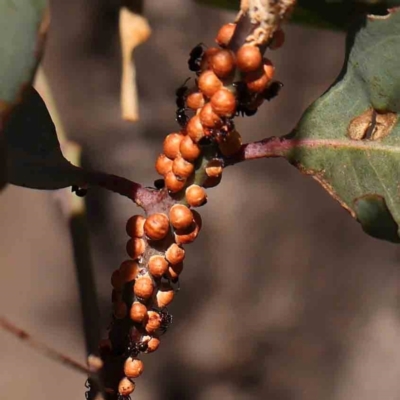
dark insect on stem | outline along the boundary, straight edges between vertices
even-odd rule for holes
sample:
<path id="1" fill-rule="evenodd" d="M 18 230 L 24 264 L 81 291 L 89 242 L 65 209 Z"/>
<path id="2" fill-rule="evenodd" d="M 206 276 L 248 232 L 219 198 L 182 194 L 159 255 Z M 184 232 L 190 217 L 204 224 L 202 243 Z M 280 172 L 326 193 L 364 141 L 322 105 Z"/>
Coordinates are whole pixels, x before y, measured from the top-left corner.
<path id="1" fill-rule="evenodd" d="M 278 95 L 282 87 L 284 86 L 282 82 L 278 81 L 273 81 L 269 86 L 269 87 L 265 89 L 263 93 L 263 97 L 264 99 L 269 101 Z"/>
<path id="2" fill-rule="evenodd" d="M 186 84 L 190 78 L 189 78 L 185 80 L 185 82 L 175 91 L 176 97 L 176 104 L 178 108 L 176 112 L 176 120 L 180 125 L 181 127 L 185 127 L 187 123 L 189 118 L 186 114 L 186 94 L 188 90 L 188 88 Z"/>
<path id="3" fill-rule="evenodd" d="M 159 190 L 164 188 L 165 187 L 165 183 L 164 179 L 158 179 L 154 181 L 154 187 Z"/>
<path id="4" fill-rule="evenodd" d="M 131 400 L 131 399 L 130 395 L 124 395 L 118 394 L 117 400 Z"/>
<path id="5" fill-rule="evenodd" d="M 87 189 L 85 188 L 80 187 L 76 185 L 73 185 L 71 188 L 72 193 L 74 193 L 79 197 L 84 197 L 87 193 Z"/>
<path id="6" fill-rule="evenodd" d="M 139 353 L 147 351 L 148 347 L 148 343 L 143 341 L 135 342 L 131 340 L 130 340 L 126 350 L 126 353 L 125 355 L 128 359 L 128 357 L 132 357 L 132 358 L 136 357 L 140 354 Z"/>
<path id="7" fill-rule="evenodd" d="M 168 311 L 166 308 L 165 308 L 160 311 L 159 312 L 161 319 L 161 325 L 159 329 L 159 335 L 161 335 L 165 334 L 169 327 L 172 323 L 173 317 Z"/>
<path id="8" fill-rule="evenodd" d="M 186 109 L 184 108 L 179 108 L 176 112 L 176 120 L 183 129 L 187 124 L 189 119 L 187 115 L 186 114 Z"/>
<path id="9" fill-rule="evenodd" d="M 202 42 L 192 49 L 190 53 L 188 62 L 189 70 L 196 72 L 196 73 L 200 71 L 202 58 L 204 51 Z"/>
<path id="10" fill-rule="evenodd" d="M 190 77 L 185 80 L 185 82 L 175 91 L 176 99 L 176 106 L 179 108 L 184 108 L 185 106 L 186 94 L 188 90 L 188 88 L 186 85 L 186 84 L 190 79 Z"/>

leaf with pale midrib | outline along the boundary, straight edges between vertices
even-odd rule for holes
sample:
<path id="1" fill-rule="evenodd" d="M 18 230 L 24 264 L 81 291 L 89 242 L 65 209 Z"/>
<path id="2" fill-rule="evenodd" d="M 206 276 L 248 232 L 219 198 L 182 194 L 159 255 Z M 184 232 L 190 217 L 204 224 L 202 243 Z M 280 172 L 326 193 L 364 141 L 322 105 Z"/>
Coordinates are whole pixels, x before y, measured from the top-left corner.
<path id="1" fill-rule="evenodd" d="M 336 83 L 322 96 L 306 110 L 287 145 L 286 158 L 306 173 L 311 175 L 356 218 L 360 221 L 365 231 L 373 236 L 394 242 L 399 242 L 400 206 L 400 126 L 398 120 L 400 109 L 400 10 L 394 10 L 385 18 L 368 17 L 348 35 L 347 53 L 345 65 Z M 371 120 L 373 128 L 374 122 L 384 119 L 396 122 L 388 127 L 386 136 L 372 140 L 376 134 L 368 124 L 362 125 L 363 117 L 373 115 L 375 109 L 376 121 Z M 365 133 L 364 139 L 360 139 L 356 130 L 357 122 L 361 122 L 361 134 Z"/>

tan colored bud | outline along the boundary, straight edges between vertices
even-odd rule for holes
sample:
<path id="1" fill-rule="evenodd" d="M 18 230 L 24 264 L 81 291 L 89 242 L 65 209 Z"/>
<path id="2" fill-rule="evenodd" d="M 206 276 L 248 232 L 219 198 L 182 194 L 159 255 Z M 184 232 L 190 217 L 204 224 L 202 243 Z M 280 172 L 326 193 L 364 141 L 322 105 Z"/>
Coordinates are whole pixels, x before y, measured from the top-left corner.
<path id="1" fill-rule="evenodd" d="M 130 312 L 130 316 L 131 320 L 137 323 L 142 323 L 145 319 L 147 316 L 147 307 L 143 304 L 139 302 L 134 302 L 131 307 Z"/>
<path id="2" fill-rule="evenodd" d="M 165 253 L 165 256 L 169 263 L 173 265 L 181 263 L 184 260 L 185 256 L 185 250 L 175 243 L 173 243 L 167 250 Z"/>
<path id="3" fill-rule="evenodd" d="M 127 254 L 133 259 L 137 259 L 141 257 L 145 251 L 146 245 L 144 240 L 139 238 L 132 238 L 127 241 L 126 248 Z"/>
<path id="4" fill-rule="evenodd" d="M 152 240 L 160 240 L 166 237 L 169 231 L 170 226 L 168 218 L 165 214 L 161 213 L 155 213 L 149 216 L 148 216 L 145 222 L 144 226 L 144 230 L 147 237 Z"/>
<path id="5" fill-rule="evenodd" d="M 129 237 L 133 238 L 135 237 L 140 238 L 144 236 L 144 227 L 145 219 L 143 216 L 139 215 L 133 215 L 135 216 L 130 217 L 126 225 L 126 231 Z"/>
<path id="6" fill-rule="evenodd" d="M 124 374 L 129 378 L 136 378 L 140 376 L 143 372 L 144 368 L 143 362 L 139 359 L 130 357 L 128 357 L 125 362 L 124 365 Z"/>
<path id="7" fill-rule="evenodd" d="M 149 271 L 151 275 L 156 278 L 160 278 L 167 272 L 168 268 L 168 262 L 163 256 L 159 255 L 154 255 L 150 257 L 148 265 Z"/>
<path id="8" fill-rule="evenodd" d="M 184 136 L 182 133 L 171 133 L 165 137 L 163 145 L 163 149 L 164 153 L 168 158 L 172 159 L 176 158 L 179 154 L 179 149 L 180 143 Z"/>
<path id="9" fill-rule="evenodd" d="M 165 176 L 172 168 L 172 164 L 173 160 L 169 159 L 165 154 L 160 154 L 158 158 L 157 159 L 155 166 L 157 173 L 163 176 Z"/>
<path id="10" fill-rule="evenodd" d="M 118 393 L 122 396 L 126 396 L 126 397 L 133 393 L 135 389 L 135 383 L 126 377 L 124 377 L 124 378 L 120 380 L 118 387 Z"/>
<path id="11" fill-rule="evenodd" d="M 154 289 L 154 285 L 153 281 L 149 275 L 145 275 L 140 277 L 135 281 L 135 283 L 133 287 L 134 293 L 138 298 L 143 299 L 148 299 L 152 297 Z"/>
<path id="12" fill-rule="evenodd" d="M 194 184 L 192 184 L 187 188 L 185 192 L 186 200 L 189 205 L 193 207 L 198 207 L 205 204 L 207 200 L 207 195 L 205 189 L 198 185 Z"/>
<path id="13" fill-rule="evenodd" d="M 139 265 L 136 261 L 132 260 L 125 260 L 125 261 L 121 263 L 119 270 L 120 270 L 120 276 L 123 282 L 125 283 L 130 282 L 136 279 L 138 275 L 139 271 Z"/>
<path id="14" fill-rule="evenodd" d="M 146 321 L 145 329 L 150 335 L 154 333 L 160 328 L 161 324 L 161 318 L 158 312 L 154 311 L 148 311 L 147 316 L 147 323 Z"/>

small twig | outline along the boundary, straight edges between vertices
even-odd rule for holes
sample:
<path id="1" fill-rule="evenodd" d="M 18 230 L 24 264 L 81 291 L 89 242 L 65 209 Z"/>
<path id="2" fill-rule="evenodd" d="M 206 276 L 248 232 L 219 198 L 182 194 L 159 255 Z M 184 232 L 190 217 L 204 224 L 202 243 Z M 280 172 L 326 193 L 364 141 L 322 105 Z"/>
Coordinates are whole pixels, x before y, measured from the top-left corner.
<path id="1" fill-rule="evenodd" d="M 259 46 L 262 50 L 270 42 L 275 32 L 280 26 L 283 21 L 288 17 L 296 4 L 296 0 L 242 0 L 241 5 L 241 9 L 236 19 L 238 28 L 235 33 L 230 44 L 231 50 L 237 50 L 239 45 L 246 43 Z"/>
<path id="2" fill-rule="evenodd" d="M 4 317 L 0 317 L 0 324 L 1 328 L 7 331 L 15 336 L 21 340 L 25 341 L 26 344 L 33 348 L 46 357 L 63 364 L 79 372 L 86 374 L 91 374 L 91 370 L 87 367 L 79 362 L 67 356 L 43 343 L 38 341 L 32 337 L 29 333 L 23 330 L 16 326 Z"/>

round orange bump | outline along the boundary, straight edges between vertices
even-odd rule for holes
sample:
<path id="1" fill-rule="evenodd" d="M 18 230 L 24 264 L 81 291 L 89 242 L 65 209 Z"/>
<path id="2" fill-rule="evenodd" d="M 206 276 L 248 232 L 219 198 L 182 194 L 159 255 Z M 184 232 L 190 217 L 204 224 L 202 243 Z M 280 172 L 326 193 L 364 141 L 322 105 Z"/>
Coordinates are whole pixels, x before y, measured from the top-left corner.
<path id="1" fill-rule="evenodd" d="M 127 306 L 125 302 L 121 300 L 114 303 L 113 304 L 113 313 L 116 319 L 122 319 L 126 317 L 128 312 L 128 310 Z"/>
<path id="2" fill-rule="evenodd" d="M 120 380 L 118 387 L 118 393 L 122 396 L 128 396 L 134 392 L 135 388 L 135 383 L 126 377 L 124 377 L 124 378 Z"/>
<path id="3" fill-rule="evenodd" d="M 124 364 L 124 374 L 129 378 L 136 378 L 140 376 L 143 372 L 144 371 L 144 367 L 143 362 L 139 359 L 131 357 L 127 358 Z"/>
<path id="4" fill-rule="evenodd" d="M 173 301 L 175 293 L 172 287 L 167 283 L 161 285 L 156 295 L 156 303 L 157 307 L 162 308 L 167 306 Z"/>
<path id="5" fill-rule="evenodd" d="M 195 92 L 190 94 L 189 94 L 186 99 L 186 106 L 191 109 L 193 110 L 197 110 L 199 108 L 203 107 L 205 103 L 204 97 L 202 93 L 200 92 Z"/>
<path id="6" fill-rule="evenodd" d="M 147 321 L 145 326 L 145 330 L 150 334 L 154 333 L 160 328 L 161 324 L 161 318 L 158 312 L 154 311 L 148 311 L 147 316 Z"/>
<path id="7" fill-rule="evenodd" d="M 181 230 L 185 230 L 189 228 L 193 223 L 193 215 L 191 211 L 187 206 L 180 204 L 176 204 L 171 207 L 169 214 L 169 216 L 172 226 L 176 229 Z"/>
<path id="8" fill-rule="evenodd" d="M 255 93 L 260 93 L 264 91 L 271 82 L 274 75 L 274 67 L 271 61 L 265 58 L 263 67 L 261 70 L 245 75 L 245 79 L 248 90 Z"/>
<path id="9" fill-rule="evenodd" d="M 198 185 L 194 184 L 189 186 L 186 190 L 185 194 L 187 203 L 191 206 L 194 207 L 198 207 L 205 204 L 207 200 L 207 195 L 205 189 Z"/>
<path id="10" fill-rule="evenodd" d="M 205 135 L 205 133 L 199 117 L 197 114 L 190 119 L 186 128 L 188 134 L 192 140 L 196 143 L 200 141 Z"/>
<path id="11" fill-rule="evenodd" d="M 154 213 L 147 218 L 144 225 L 144 230 L 147 237 L 152 240 L 160 240 L 166 237 L 168 233 L 169 229 L 169 222 L 168 218 L 165 214 L 161 213 Z"/>
<path id="12" fill-rule="evenodd" d="M 175 264 L 170 266 L 168 270 L 168 273 L 170 277 L 173 281 L 177 280 L 179 277 L 179 276 L 183 270 L 184 265 L 183 262 L 179 262 L 181 263 Z"/>
<path id="13" fill-rule="evenodd" d="M 136 279 L 139 271 L 139 266 L 137 262 L 133 260 L 125 260 L 125 261 L 121 263 L 119 270 L 120 270 L 120 276 L 123 282 L 125 283 L 130 282 Z"/>
<path id="14" fill-rule="evenodd" d="M 203 57 L 201 63 L 201 70 L 203 71 L 211 68 L 211 65 L 212 57 L 220 51 L 221 50 L 217 47 L 210 47 L 204 52 Z"/>
<path id="15" fill-rule="evenodd" d="M 243 72 L 247 73 L 250 72 L 255 71 L 261 66 L 262 62 L 262 55 L 258 47 L 250 45 L 244 45 L 236 52 L 237 64 L 238 68 Z"/>
<path id="16" fill-rule="evenodd" d="M 156 278 L 160 278 L 161 277 L 167 272 L 168 268 L 168 262 L 163 256 L 159 255 L 154 255 L 150 257 L 148 265 L 149 271 L 151 275 Z"/>
<path id="17" fill-rule="evenodd" d="M 185 159 L 190 162 L 194 162 L 200 155 L 201 154 L 201 150 L 199 146 L 195 143 L 193 141 L 190 136 L 185 136 L 180 145 L 180 150 L 181 156 Z"/>
<path id="18" fill-rule="evenodd" d="M 274 34 L 271 43 L 270 42 L 269 47 L 271 50 L 275 50 L 281 47 L 284 43 L 285 39 L 285 35 L 283 30 L 282 29 L 278 29 Z"/>
<path id="19" fill-rule="evenodd" d="M 221 78 L 225 78 L 229 76 L 233 71 L 235 67 L 235 58 L 233 54 L 230 50 L 221 50 L 212 56 L 211 63 L 211 67 L 214 72 L 217 76 Z"/>
<path id="20" fill-rule="evenodd" d="M 210 97 L 223 86 L 222 82 L 221 81 L 214 72 L 210 70 L 205 70 L 200 76 L 198 80 L 198 86 L 200 90 L 205 96 Z"/>
<path id="21" fill-rule="evenodd" d="M 146 353 L 151 353 L 157 350 L 160 344 L 160 339 L 155 337 L 152 337 L 147 343 L 148 347 L 146 351 Z"/>
<path id="22" fill-rule="evenodd" d="M 186 160 L 183 157 L 179 156 L 178 157 L 174 159 L 172 169 L 172 171 L 177 177 L 186 179 L 187 178 L 191 176 L 194 171 L 194 165 L 190 162 Z"/>
<path id="23" fill-rule="evenodd" d="M 201 110 L 199 114 L 200 121 L 202 125 L 202 126 L 213 129 L 218 128 L 222 126 L 222 121 L 220 117 L 216 113 L 213 109 L 213 107 L 211 103 L 207 103 Z"/>
<path id="24" fill-rule="evenodd" d="M 163 149 L 164 153 L 168 158 L 173 159 L 179 155 L 179 149 L 180 143 L 184 136 L 183 134 L 179 133 L 171 133 L 165 137 L 163 145 Z"/>
<path id="25" fill-rule="evenodd" d="M 140 277 L 135 281 L 134 288 L 133 286 L 134 293 L 138 298 L 146 300 L 152 297 L 154 290 L 154 285 L 153 281 L 150 276 L 146 275 Z"/>
<path id="26" fill-rule="evenodd" d="M 269 79 L 269 81 L 271 81 L 275 74 L 275 68 L 270 59 L 264 58 L 263 63 L 263 68 L 265 73 Z"/>
<path id="27" fill-rule="evenodd" d="M 176 193 L 183 189 L 186 183 L 186 179 L 178 177 L 171 171 L 165 175 L 165 184 L 168 189 L 171 193 Z"/>
<path id="28" fill-rule="evenodd" d="M 133 215 L 127 222 L 126 227 L 126 231 L 129 237 L 136 237 L 140 238 L 144 236 L 144 231 L 143 227 L 145 220 L 144 216 L 138 215 Z"/>
<path id="29" fill-rule="evenodd" d="M 228 23 L 228 24 L 223 25 L 218 32 L 218 33 L 215 40 L 217 44 L 218 44 L 222 47 L 227 47 L 233 35 L 236 28 L 236 24 L 232 23 Z"/>
<path id="30" fill-rule="evenodd" d="M 156 161 L 155 167 L 158 174 L 163 176 L 167 174 L 172 168 L 172 162 L 174 162 L 170 159 L 164 154 L 160 154 Z"/>
<path id="31" fill-rule="evenodd" d="M 137 323 L 142 323 L 145 319 L 147 316 L 147 307 L 143 304 L 139 302 L 134 302 L 131 307 L 130 312 L 130 316 L 131 320 Z"/>
<path id="32" fill-rule="evenodd" d="M 233 93 L 226 89 L 220 89 L 212 96 L 210 101 L 213 111 L 220 116 L 225 117 L 230 117 L 234 115 L 236 111 L 236 99 Z"/>
<path id="33" fill-rule="evenodd" d="M 192 210 L 193 215 L 195 223 L 195 225 L 194 230 L 187 234 L 179 234 L 175 233 L 175 241 L 178 245 L 187 244 L 193 242 L 197 237 L 201 229 L 202 223 L 201 217 L 199 213 L 194 210 Z"/>
<path id="34" fill-rule="evenodd" d="M 175 243 L 173 243 L 167 250 L 165 253 L 165 256 L 169 263 L 173 265 L 181 263 L 184 260 L 185 256 L 185 250 L 179 246 Z M 193 213 L 192 215 L 192 220 L 193 218 Z"/>
<path id="35" fill-rule="evenodd" d="M 111 284 L 116 291 L 121 291 L 123 287 L 124 283 L 121 277 L 121 274 L 119 269 L 118 269 L 114 271 L 111 276 Z"/>
<path id="36" fill-rule="evenodd" d="M 233 155 L 237 153 L 240 149 L 242 144 L 241 135 L 235 130 L 233 131 L 228 133 L 225 140 L 223 141 L 219 144 L 219 148 L 221 152 L 223 155 L 228 157 Z"/>
<path id="37" fill-rule="evenodd" d="M 208 177 L 218 177 L 222 174 L 223 170 L 223 164 L 221 160 L 217 159 L 212 159 L 214 160 L 209 161 L 205 168 L 205 171 Z"/>
<path id="38" fill-rule="evenodd" d="M 126 246 L 126 250 L 128 254 L 132 259 L 136 259 L 140 258 L 143 254 L 145 250 L 146 245 L 144 240 L 139 238 L 133 238 L 128 240 Z"/>

